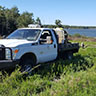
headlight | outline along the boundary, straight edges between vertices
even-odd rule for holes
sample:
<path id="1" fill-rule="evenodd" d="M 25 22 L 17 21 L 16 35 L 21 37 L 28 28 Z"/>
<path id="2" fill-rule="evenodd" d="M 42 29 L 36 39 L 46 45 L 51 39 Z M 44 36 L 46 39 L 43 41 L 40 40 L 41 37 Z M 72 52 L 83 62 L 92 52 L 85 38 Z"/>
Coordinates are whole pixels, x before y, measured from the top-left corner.
<path id="1" fill-rule="evenodd" d="M 6 59 L 11 59 L 11 50 L 7 49 L 5 49 L 5 53 Z"/>
<path id="2" fill-rule="evenodd" d="M 15 59 L 17 52 L 18 54 L 19 49 L 17 48 L 12 48 L 12 58 Z M 6 53 L 5 51 L 6 55 L 5 53 L 6 59 L 11 59 L 11 50 L 9 49 L 5 49 Z"/>

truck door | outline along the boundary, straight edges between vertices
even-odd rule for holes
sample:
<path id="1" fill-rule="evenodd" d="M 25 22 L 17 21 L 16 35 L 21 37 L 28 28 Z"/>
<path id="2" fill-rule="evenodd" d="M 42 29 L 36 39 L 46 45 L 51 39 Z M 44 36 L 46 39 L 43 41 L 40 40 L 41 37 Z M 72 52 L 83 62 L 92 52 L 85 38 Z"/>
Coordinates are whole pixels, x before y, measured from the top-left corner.
<path id="1" fill-rule="evenodd" d="M 55 39 L 54 34 L 50 31 L 52 30 L 43 30 L 43 31 L 40 38 L 39 43 L 40 44 L 39 48 L 39 52 L 40 56 L 39 54 L 40 58 L 39 56 L 40 60 L 38 61 L 42 62 L 45 62 L 50 61 L 56 59 L 57 55 L 57 43 Z"/>

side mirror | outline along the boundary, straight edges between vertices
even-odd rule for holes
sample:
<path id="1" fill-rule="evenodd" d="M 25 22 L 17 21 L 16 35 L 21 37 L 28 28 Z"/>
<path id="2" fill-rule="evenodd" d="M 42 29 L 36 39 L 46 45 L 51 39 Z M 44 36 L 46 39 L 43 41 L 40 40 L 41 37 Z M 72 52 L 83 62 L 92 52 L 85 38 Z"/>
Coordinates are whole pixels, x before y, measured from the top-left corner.
<path id="1" fill-rule="evenodd" d="M 51 36 L 47 36 L 47 44 L 52 44 L 52 41 Z"/>
<path id="2" fill-rule="evenodd" d="M 40 39 L 39 42 L 40 44 L 44 44 L 46 41 L 46 39 Z"/>
<path id="3" fill-rule="evenodd" d="M 52 41 L 51 36 L 47 36 L 46 39 L 40 39 L 39 42 L 41 44 L 52 44 Z"/>

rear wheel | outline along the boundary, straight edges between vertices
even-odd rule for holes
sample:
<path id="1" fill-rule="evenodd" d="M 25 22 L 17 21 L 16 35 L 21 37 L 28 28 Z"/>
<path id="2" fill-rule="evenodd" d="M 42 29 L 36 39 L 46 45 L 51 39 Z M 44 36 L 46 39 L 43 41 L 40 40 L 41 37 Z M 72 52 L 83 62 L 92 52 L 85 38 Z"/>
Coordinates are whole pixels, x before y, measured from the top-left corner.
<path id="1" fill-rule="evenodd" d="M 69 51 L 71 52 L 67 52 L 67 59 L 71 60 L 73 57 L 73 52 Z"/>

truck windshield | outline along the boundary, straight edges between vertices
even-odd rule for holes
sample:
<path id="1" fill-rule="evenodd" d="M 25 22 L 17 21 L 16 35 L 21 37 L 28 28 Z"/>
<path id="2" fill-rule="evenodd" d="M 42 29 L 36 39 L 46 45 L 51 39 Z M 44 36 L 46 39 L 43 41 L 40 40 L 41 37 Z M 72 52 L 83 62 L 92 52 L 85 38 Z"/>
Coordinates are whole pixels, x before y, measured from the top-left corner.
<path id="1" fill-rule="evenodd" d="M 24 39 L 31 40 L 35 41 L 38 37 L 41 31 L 42 30 L 36 29 L 19 29 L 15 31 L 9 35 L 6 39 Z"/>

